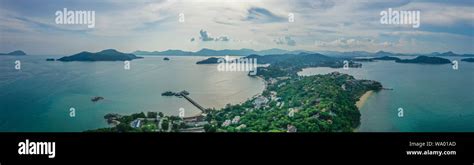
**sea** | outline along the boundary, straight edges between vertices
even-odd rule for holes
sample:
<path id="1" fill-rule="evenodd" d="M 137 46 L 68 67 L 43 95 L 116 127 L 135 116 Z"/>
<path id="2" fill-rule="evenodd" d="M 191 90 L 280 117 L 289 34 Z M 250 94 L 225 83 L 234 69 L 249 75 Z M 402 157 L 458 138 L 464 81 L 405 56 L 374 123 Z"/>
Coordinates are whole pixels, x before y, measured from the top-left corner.
<path id="1" fill-rule="evenodd" d="M 163 60 L 164 56 L 145 56 L 145 58 L 131 61 L 128 71 L 124 62 L 70 62 L 46 61 L 47 58 L 59 58 L 63 56 L 51 56 L 30 55 L 26 56 L 0 56 L 0 132 L 80 132 L 109 126 L 103 116 L 109 113 L 128 114 L 153 111 L 154 112 L 162 112 L 166 115 L 179 115 L 180 109 L 184 109 L 184 116 L 192 116 L 200 113 L 199 109 L 183 98 L 165 96 L 161 96 L 162 92 L 169 91 L 177 92 L 185 90 L 190 93 L 189 97 L 205 108 L 221 108 L 229 104 L 238 104 L 264 91 L 264 83 L 261 79 L 247 76 L 247 72 L 226 72 L 217 70 L 217 65 L 197 65 L 196 62 L 208 58 L 203 56 L 184 57 L 168 56 L 169 61 Z M 105 99 L 95 102 L 90 100 L 95 97 L 102 97 Z M 17 59 L 21 65 L 19 69 L 15 67 Z"/>
<path id="2" fill-rule="evenodd" d="M 264 91 L 264 83 L 261 79 L 247 76 L 247 72 L 219 72 L 216 65 L 197 65 L 196 62 L 208 58 L 204 56 L 168 56 L 169 61 L 163 60 L 164 56 L 147 56 L 143 59 L 133 60 L 128 71 L 124 66 L 124 62 L 70 62 L 46 61 L 47 58 L 58 58 L 62 56 L 50 56 L 30 55 L 28 56 L 0 56 L 0 132 L 80 132 L 109 126 L 102 116 L 109 113 L 128 114 L 151 111 L 162 112 L 167 115 L 178 115 L 181 109 L 185 110 L 185 116 L 193 116 L 201 112 L 184 98 L 160 96 L 162 92 L 187 90 L 191 95 L 188 96 L 205 108 L 221 108 L 229 104 L 238 104 Z M 373 93 L 361 108 L 361 124 L 356 131 L 361 132 L 474 132 L 474 63 L 461 62 L 457 57 L 449 59 L 459 61 L 458 69 L 454 70 L 451 65 L 402 64 L 391 61 L 363 62 L 361 68 L 338 69 L 321 67 L 304 69 L 298 74 L 305 76 L 330 73 L 336 71 L 349 74 L 359 79 L 366 79 L 379 81 L 388 89 Z M 92 102 L 91 99 L 98 96 L 105 98 L 97 102 Z M 16 63 L 17 59 L 21 64 L 20 68 L 15 68 Z"/>
<path id="3" fill-rule="evenodd" d="M 463 62 L 458 58 L 449 58 L 449 60 L 458 60 L 458 67 L 456 71 L 451 64 L 438 65 L 420 64 L 404 64 L 391 61 L 362 62 L 363 66 L 360 68 L 339 69 L 329 68 L 307 68 L 298 73 L 304 76 L 329 73 L 335 71 L 352 75 L 358 79 L 362 79 L 375 80 L 381 82 L 383 86 L 390 90 L 382 90 L 378 92 L 374 92 L 367 100 L 360 110 L 361 114 L 361 124 L 357 130 L 359 132 L 474 132 L 474 63 Z M 415 58 L 403 56 L 398 58 Z"/>

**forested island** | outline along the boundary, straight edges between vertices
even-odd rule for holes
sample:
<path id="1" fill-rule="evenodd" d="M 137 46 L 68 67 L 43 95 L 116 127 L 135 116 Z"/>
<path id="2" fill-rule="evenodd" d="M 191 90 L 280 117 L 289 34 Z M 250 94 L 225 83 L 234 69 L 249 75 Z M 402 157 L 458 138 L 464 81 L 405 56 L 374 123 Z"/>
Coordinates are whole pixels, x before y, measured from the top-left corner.
<path id="1" fill-rule="evenodd" d="M 460 61 L 470 62 L 474 62 L 474 58 L 465 58 L 467 59 L 463 59 Z"/>
<path id="2" fill-rule="evenodd" d="M 126 116 L 115 114 L 108 114 L 104 118 L 114 126 L 108 128 L 103 128 L 90 131 L 109 132 L 351 132 L 360 125 L 360 113 L 355 104 L 366 91 L 377 91 L 383 88 L 379 82 L 368 80 L 358 80 L 349 75 L 336 72 L 324 75 L 304 76 L 298 76 L 297 72 L 306 67 L 343 67 L 344 63 L 343 59 L 329 57 L 319 54 L 310 54 L 302 53 L 295 55 L 277 55 L 267 56 L 251 55 L 243 58 L 257 58 L 260 64 L 271 64 L 267 67 L 259 67 L 257 76 L 265 80 L 266 88 L 262 94 L 255 96 L 240 104 L 234 105 L 228 105 L 221 109 L 208 109 L 199 115 L 185 118 L 174 116 L 166 116 L 159 112 L 138 113 Z M 168 91 L 161 94 L 165 96 L 174 96 L 175 92 Z M 351 61 L 349 63 L 351 67 L 358 67 L 362 65 Z"/>
<path id="3" fill-rule="evenodd" d="M 372 58 L 372 60 L 376 60 L 391 61 L 396 61 L 400 60 L 400 58 L 388 56 L 384 56 L 382 57 L 378 57 Z"/>
<path id="4" fill-rule="evenodd" d="M 394 61 L 397 63 L 405 63 L 424 64 L 448 64 L 452 62 L 448 59 L 442 58 L 441 57 L 427 56 L 422 55 L 420 56 L 415 57 L 417 58 L 409 59 L 401 59 L 397 57 L 387 56 L 378 57 L 370 58 L 370 60 L 375 61 L 380 61 L 378 60 L 385 61 Z"/>
<path id="5" fill-rule="evenodd" d="M 22 56 L 27 55 L 24 51 L 18 50 L 8 53 L 0 53 L 0 55 L 4 55 L 15 56 Z"/>
<path id="6" fill-rule="evenodd" d="M 218 64 L 219 62 L 220 61 L 225 62 L 225 60 L 226 59 L 222 58 L 210 57 L 212 58 L 207 58 L 207 59 L 196 62 L 196 64 Z"/>
<path id="7" fill-rule="evenodd" d="M 318 51 L 296 50 L 287 50 L 276 48 L 267 49 L 263 50 L 244 49 L 229 49 L 217 50 L 205 48 L 198 51 L 194 51 L 176 50 L 171 49 L 163 51 L 142 51 L 138 50 L 132 53 L 138 55 L 163 56 L 248 56 L 253 54 L 258 55 L 262 55 L 291 54 L 309 53 L 308 54 L 318 53 L 333 57 L 371 57 L 394 56 L 420 56 L 422 55 L 427 56 L 462 57 L 474 57 L 474 54 L 460 54 L 450 51 L 442 53 L 438 52 L 424 53 L 394 53 L 381 50 L 376 52 L 358 51 L 347 51 L 343 52 L 339 51 Z"/>
<path id="8" fill-rule="evenodd" d="M 400 59 L 395 61 L 395 62 L 400 63 L 410 63 L 427 64 L 447 64 L 451 63 L 451 61 L 447 59 L 438 57 L 420 56 L 417 57 L 413 59 Z"/>
<path id="9" fill-rule="evenodd" d="M 129 61 L 131 60 L 143 58 L 144 57 L 140 57 L 133 55 L 135 54 L 129 54 L 120 52 L 114 49 L 107 49 L 102 51 L 94 53 L 88 52 L 85 51 L 77 54 L 60 58 L 58 61 L 68 62 L 71 61 Z"/>
<path id="10" fill-rule="evenodd" d="M 269 67 L 257 67 L 257 75 L 267 80 L 271 78 L 282 77 L 289 77 L 296 78 L 298 77 L 297 72 L 301 71 L 303 68 L 314 67 L 322 67 L 341 68 L 346 64 L 343 62 L 347 62 L 347 66 L 355 68 L 362 67 L 362 64 L 353 61 L 349 59 L 331 57 L 316 53 L 308 54 L 310 53 L 302 53 L 298 54 L 268 55 L 264 56 L 256 55 L 251 55 L 243 58 L 252 58 L 257 59 L 257 64 L 269 64 Z"/>

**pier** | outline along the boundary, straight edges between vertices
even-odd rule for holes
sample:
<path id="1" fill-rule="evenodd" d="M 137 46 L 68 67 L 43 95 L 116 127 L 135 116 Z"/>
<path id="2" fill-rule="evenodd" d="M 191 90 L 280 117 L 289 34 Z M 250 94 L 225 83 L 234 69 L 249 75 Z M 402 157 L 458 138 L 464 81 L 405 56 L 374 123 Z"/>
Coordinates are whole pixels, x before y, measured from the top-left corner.
<path id="1" fill-rule="evenodd" d="M 184 90 L 180 92 L 175 92 L 167 91 L 163 93 L 162 92 L 162 96 L 175 96 L 181 98 L 183 97 L 192 104 L 199 109 L 202 113 L 207 113 L 206 108 L 203 107 L 191 98 L 187 96 L 190 95 L 188 94 L 190 93 L 185 90 Z"/>
<path id="2" fill-rule="evenodd" d="M 199 104 L 187 95 L 189 95 L 189 92 L 185 91 L 187 90 L 183 90 L 183 91 L 175 93 L 177 95 L 175 96 L 182 97 L 183 97 L 192 104 L 200 110 L 201 110 L 202 113 L 207 113 L 206 108 L 205 108 Z"/>

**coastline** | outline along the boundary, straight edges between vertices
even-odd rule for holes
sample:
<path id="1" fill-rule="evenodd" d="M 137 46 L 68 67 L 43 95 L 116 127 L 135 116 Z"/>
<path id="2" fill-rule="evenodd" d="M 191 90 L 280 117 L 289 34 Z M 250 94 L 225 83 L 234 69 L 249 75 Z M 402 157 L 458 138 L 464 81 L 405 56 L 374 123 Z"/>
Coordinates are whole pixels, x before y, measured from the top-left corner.
<path id="1" fill-rule="evenodd" d="M 367 100 L 373 93 L 373 92 L 374 91 L 370 90 L 366 92 L 358 99 L 360 100 L 356 102 L 356 107 L 360 110 Z"/>

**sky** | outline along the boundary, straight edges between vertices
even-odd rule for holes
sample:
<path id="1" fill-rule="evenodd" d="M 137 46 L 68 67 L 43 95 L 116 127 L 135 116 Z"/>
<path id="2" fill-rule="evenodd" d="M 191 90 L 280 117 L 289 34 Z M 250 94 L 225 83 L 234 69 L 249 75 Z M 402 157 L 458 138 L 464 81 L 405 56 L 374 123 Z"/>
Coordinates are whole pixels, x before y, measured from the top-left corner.
<path id="1" fill-rule="evenodd" d="M 454 51 L 456 53 L 474 53 L 474 0 L 468 0 L 383 0 L 266 0 L 103 0 L 99 1 L 87 0 L 0 0 L 0 52 L 8 52 L 16 50 L 23 50 L 29 54 L 54 55 L 67 55 L 85 51 L 93 52 L 111 48 L 126 52 L 132 52 L 137 50 L 158 51 L 173 49 L 196 51 L 203 48 L 218 49 L 236 49 L 247 48 L 257 50 L 276 48 L 291 50 L 326 51 L 384 51 L 404 53 L 424 53 Z M 414 28 L 410 25 L 381 24 L 381 11 L 388 11 L 388 7 L 400 11 L 420 11 L 420 28 Z M 72 11 L 95 11 L 95 27 L 89 28 L 82 24 L 56 24 L 57 12 L 65 8 Z M 289 21 L 290 14 L 294 16 L 293 21 Z M 184 16 L 184 21 L 180 22 L 180 16 Z"/>

